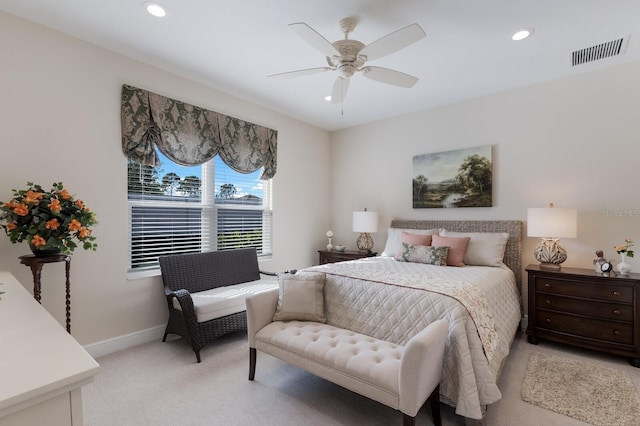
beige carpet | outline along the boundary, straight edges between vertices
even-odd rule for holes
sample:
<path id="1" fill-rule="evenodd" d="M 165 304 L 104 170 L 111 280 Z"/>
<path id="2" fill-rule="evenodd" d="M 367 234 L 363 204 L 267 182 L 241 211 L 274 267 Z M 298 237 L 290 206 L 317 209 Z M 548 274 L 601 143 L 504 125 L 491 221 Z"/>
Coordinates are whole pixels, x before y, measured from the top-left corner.
<path id="1" fill-rule="evenodd" d="M 640 399 L 636 388 L 628 375 L 618 370 L 590 363 L 535 352 L 530 357 L 521 390 L 521 396 L 523 400 L 534 405 L 598 426 L 640 426 Z"/>

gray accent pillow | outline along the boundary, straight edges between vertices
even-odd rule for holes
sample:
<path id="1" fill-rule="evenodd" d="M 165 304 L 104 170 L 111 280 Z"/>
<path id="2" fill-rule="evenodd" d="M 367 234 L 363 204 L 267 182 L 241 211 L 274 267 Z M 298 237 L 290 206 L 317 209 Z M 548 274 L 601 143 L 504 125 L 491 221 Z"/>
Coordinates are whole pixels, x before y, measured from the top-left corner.
<path id="1" fill-rule="evenodd" d="M 325 273 L 303 273 L 294 274 L 282 274 L 278 276 L 279 286 L 279 293 L 276 310 L 273 319 L 275 321 L 287 321 L 292 320 L 326 322 L 324 310 L 324 297 Z"/>
<path id="2" fill-rule="evenodd" d="M 401 250 L 399 254 L 395 259 L 399 261 L 429 264 L 439 266 L 447 266 L 447 257 L 449 253 L 449 247 L 440 247 L 408 244 L 403 242 Z"/>

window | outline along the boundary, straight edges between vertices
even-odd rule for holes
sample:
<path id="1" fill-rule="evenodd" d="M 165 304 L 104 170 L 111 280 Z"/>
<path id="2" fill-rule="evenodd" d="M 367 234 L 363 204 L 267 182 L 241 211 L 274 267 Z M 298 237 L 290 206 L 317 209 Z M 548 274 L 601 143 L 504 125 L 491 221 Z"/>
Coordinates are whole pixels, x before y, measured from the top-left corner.
<path id="1" fill-rule="evenodd" d="M 167 254 L 187 253 L 248 247 L 256 247 L 259 256 L 271 254 L 272 203 L 271 181 L 259 180 L 261 170 L 248 174 L 238 173 L 225 164 L 218 156 L 201 166 L 187 167 L 178 165 L 158 152 L 161 163 L 159 167 L 144 166 L 128 160 L 129 251 L 129 272 L 142 272 L 158 268 L 158 257 Z"/>

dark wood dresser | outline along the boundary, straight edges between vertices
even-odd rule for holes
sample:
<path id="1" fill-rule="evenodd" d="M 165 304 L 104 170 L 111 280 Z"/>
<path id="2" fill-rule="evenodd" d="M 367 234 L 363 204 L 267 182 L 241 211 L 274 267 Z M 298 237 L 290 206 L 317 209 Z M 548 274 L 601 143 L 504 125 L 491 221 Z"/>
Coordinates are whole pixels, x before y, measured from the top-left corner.
<path id="1" fill-rule="evenodd" d="M 352 260 L 368 257 L 372 257 L 377 256 L 376 252 L 369 253 L 361 251 L 349 251 L 347 250 L 340 252 L 333 250 L 330 251 L 326 250 L 319 250 L 319 264 L 334 263 L 343 261 Z"/>
<path id="2" fill-rule="evenodd" d="M 629 362 L 634 366 L 640 368 L 640 274 L 632 273 L 627 276 L 620 276 L 613 273 L 607 276 L 589 269 L 563 268 L 557 271 L 542 269 L 537 265 L 529 265 L 526 269 L 528 273 L 528 324 L 526 332 L 530 343 L 537 344 L 540 338 L 629 357 Z"/>

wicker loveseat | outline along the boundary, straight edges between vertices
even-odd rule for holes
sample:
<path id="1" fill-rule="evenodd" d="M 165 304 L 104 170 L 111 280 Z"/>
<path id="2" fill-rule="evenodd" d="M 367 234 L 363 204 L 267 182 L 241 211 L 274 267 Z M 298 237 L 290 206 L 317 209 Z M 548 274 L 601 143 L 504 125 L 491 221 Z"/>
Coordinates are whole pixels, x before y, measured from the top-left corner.
<path id="1" fill-rule="evenodd" d="M 250 248 L 233 250 L 183 254 L 164 256 L 159 259 L 169 313 L 169 318 L 162 341 L 165 342 L 168 334 L 176 334 L 188 339 L 196 355 L 197 363 L 201 362 L 200 350 L 210 342 L 227 333 L 247 329 L 245 298 L 249 295 L 266 291 L 279 287 L 275 273 L 263 272 L 259 270 L 256 249 Z M 271 278 L 261 279 L 261 274 L 271 276 Z"/>

